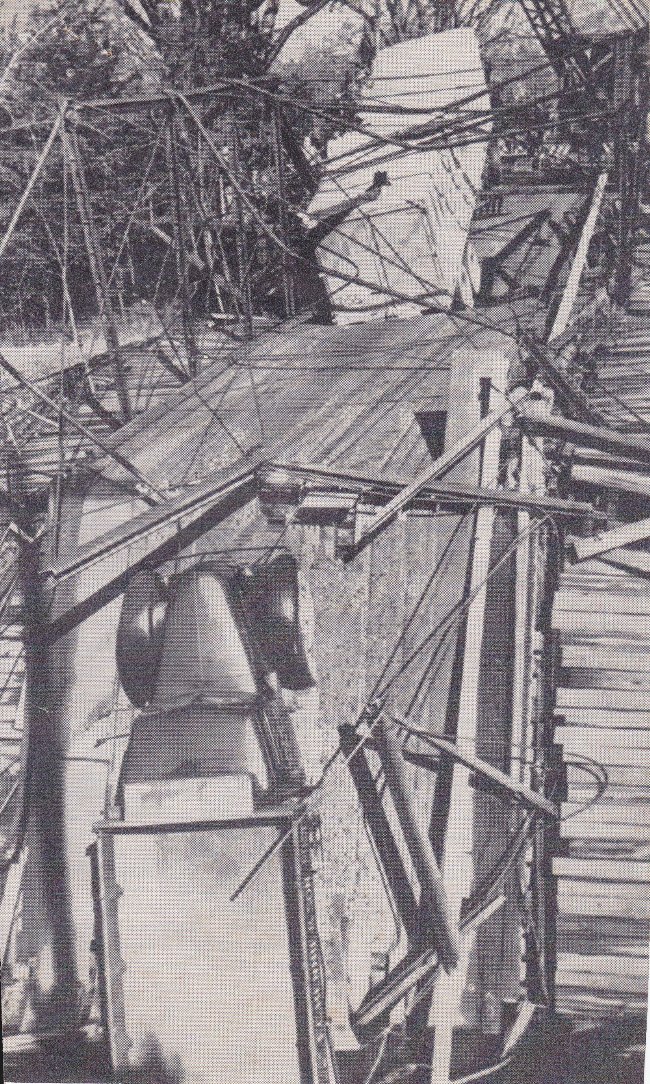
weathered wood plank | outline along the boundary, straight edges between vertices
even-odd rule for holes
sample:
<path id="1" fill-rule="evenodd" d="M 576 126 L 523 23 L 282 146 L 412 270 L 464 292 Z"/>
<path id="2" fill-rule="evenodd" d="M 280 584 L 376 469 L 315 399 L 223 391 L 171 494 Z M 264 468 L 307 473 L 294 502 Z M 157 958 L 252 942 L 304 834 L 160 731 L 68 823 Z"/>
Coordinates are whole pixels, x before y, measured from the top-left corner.
<path id="1" fill-rule="evenodd" d="M 608 1019 L 632 1016 L 645 1016 L 647 1009 L 647 1001 L 642 999 L 625 999 L 602 996 L 598 996 L 591 992 L 589 996 L 577 996 L 574 992 L 560 991 L 556 997 L 556 1011 L 561 1015 L 569 1015 L 575 1020 L 581 1017 L 589 1019 L 594 1018 L 604 1018 Z"/>
<path id="2" fill-rule="evenodd" d="M 584 955 L 576 953 L 559 952 L 557 962 L 559 976 L 568 972 L 609 976 L 613 975 L 628 976 L 644 976 L 647 989 L 648 972 L 648 961 L 646 957 L 606 954 L 588 954 Z"/>
<path id="3" fill-rule="evenodd" d="M 578 882 L 560 882 L 558 889 L 558 906 L 564 915 L 584 916 L 605 916 L 646 920 L 650 919 L 650 897 L 646 890 L 643 894 L 635 893 L 630 889 L 622 890 L 616 886 L 606 885 L 606 891 L 600 893 L 590 892 L 579 893 L 576 889 Z"/>
<path id="4" fill-rule="evenodd" d="M 592 538 L 572 538 L 570 542 L 578 562 L 635 543 L 647 540 L 650 536 L 650 517 L 635 522 L 622 524 L 606 531 L 596 533 Z"/>
<path id="5" fill-rule="evenodd" d="M 595 813 L 598 807 L 592 809 L 576 815 L 564 820 L 561 825 L 560 834 L 563 839 L 629 841 L 640 841 L 645 842 L 650 840 L 650 824 L 641 822 L 630 814 L 630 820 L 625 820 L 622 812 L 619 820 L 614 822 L 607 817 L 597 817 Z M 570 813 L 574 812 L 571 806 L 563 807 L 563 813 Z"/>
<path id="6" fill-rule="evenodd" d="M 578 727 L 599 728 L 610 729 L 614 728 L 635 729 L 645 729 L 650 727 L 650 711 L 618 710 L 605 708 L 579 707 L 568 705 L 564 705 L 560 710 L 566 724 Z"/>
<path id="7" fill-rule="evenodd" d="M 650 697 L 642 691 L 632 690 L 583 689 L 559 688 L 557 691 L 556 706 L 559 713 L 563 713 L 564 708 L 573 708 L 598 709 L 620 711 L 646 711 L 650 709 Z"/>
<path id="8" fill-rule="evenodd" d="M 650 638 L 650 619 L 644 615 L 634 614 L 621 614 L 605 610 L 575 611 L 555 611 L 553 615 L 553 627 L 561 632 L 579 634 L 583 636 L 603 636 L 645 640 Z"/>
<path id="9" fill-rule="evenodd" d="M 650 693 L 650 670 L 646 671 L 637 670 L 633 671 L 598 669 L 572 668 L 563 668 L 560 679 L 564 688 L 624 690 L 642 690 Z"/>
<path id="10" fill-rule="evenodd" d="M 458 712 L 456 739 L 469 751 L 476 751 L 480 665 L 484 628 L 487 587 L 485 582 L 489 567 L 495 513 L 490 507 L 483 507 L 477 513 L 468 597 L 473 598 L 467 613 L 465 643 Z M 450 911 L 458 923 L 463 900 L 471 893 L 474 877 L 474 798 L 470 784 L 470 770 L 462 765 L 454 765 L 442 865 L 445 883 L 448 887 Z M 454 1029 L 462 1024 L 461 1003 L 467 982 L 470 954 L 475 937 L 467 938 L 462 946 L 460 962 L 454 971 L 441 977 L 434 993 L 430 1016 L 435 1028 L 435 1042 L 431 1066 L 431 1081 L 435 1084 L 447 1084 L 450 1078 Z M 497 476 L 501 438 L 499 426 L 485 427 L 485 441 L 481 471 L 482 482 Z M 501 387 L 506 375 L 503 368 L 494 363 L 493 377 Z"/>
<path id="11" fill-rule="evenodd" d="M 552 868 L 554 876 L 601 881 L 639 882 L 643 883 L 650 882 L 650 862 L 617 861 L 610 859 L 593 859 L 595 860 L 557 857 L 553 859 Z"/>
<path id="12" fill-rule="evenodd" d="M 650 731 L 617 729 L 590 731 L 570 726 L 564 726 L 557 729 L 556 737 L 567 753 L 582 752 L 599 760 L 603 763 L 622 764 L 632 763 L 640 765 L 650 764 Z"/>
<path id="13" fill-rule="evenodd" d="M 598 990 L 607 993 L 633 994 L 640 995 L 647 994 L 648 980 L 647 973 L 640 975 L 631 975 L 624 973 L 595 973 L 573 970 L 564 970 L 558 967 L 556 974 L 556 988 L 559 990 L 567 988 L 573 988 L 583 990 Z"/>
<path id="14" fill-rule="evenodd" d="M 565 611 L 580 611 L 605 610 L 609 612 L 619 614 L 650 615 L 650 584 L 646 585 L 644 581 L 636 581 L 632 590 L 626 591 L 614 586 L 608 591 L 596 591 L 590 588 L 562 588 L 556 592 L 553 609 L 555 614 Z"/>
<path id="15" fill-rule="evenodd" d="M 647 648 L 640 645 L 638 650 L 619 650 L 601 646 L 597 643 L 587 644 L 567 643 L 562 646 L 562 652 L 561 656 L 562 666 L 568 668 L 579 668 L 583 671 L 592 670 L 599 670 L 650 673 L 650 643 Z"/>

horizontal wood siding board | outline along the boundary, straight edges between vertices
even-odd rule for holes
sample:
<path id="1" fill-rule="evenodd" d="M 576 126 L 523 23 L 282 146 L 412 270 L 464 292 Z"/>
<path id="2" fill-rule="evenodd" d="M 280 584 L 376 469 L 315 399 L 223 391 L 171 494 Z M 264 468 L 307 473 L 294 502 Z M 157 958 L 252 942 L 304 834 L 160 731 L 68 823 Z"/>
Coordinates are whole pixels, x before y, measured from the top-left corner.
<path id="1" fill-rule="evenodd" d="M 558 688 L 556 699 L 556 708 L 560 714 L 566 708 L 582 708 L 589 709 L 593 708 L 620 711 L 650 711 L 650 694 L 643 691 L 628 690 L 584 689 Z"/>
<path id="2" fill-rule="evenodd" d="M 650 862 L 642 862 L 619 861 L 608 859 L 600 859 L 590 860 L 556 857 L 552 863 L 552 871 L 555 876 L 583 880 L 650 883 Z"/>
<path id="3" fill-rule="evenodd" d="M 608 610 L 600 611 L 596 610 L 582 611 L 553 611 L 553 627 L 559 631 L 596 635 L 621 635 L 631 639 L 650 639 L 650 616 L 635 614 L 621 614 Z"/>
<path id="4" fill-rule="evenodd" d="M 558 974 L 567 973 L 584 973 L 596 976 L 605 975 L 617 975 L 631 977 L 644 977 L 647 988 L 648 974 L 648 959 L 637 956 L 624 956 L 618 957 L 611 954 L 583 954 L 564 952 L 559 952 L 557 959 Z"/>
<path id="5" fill-rule="evenodd" d="M 650 615 L 650 582 L 639 581 L 637 587 L 623 590 L 622 588 L 597 591 L 590 588 L 563 588 L 556 593 L 554 603 L 554 615 L 564 611 L 603 611 L 620 614 Z"/>
<path id="6" fill-rule="evenodd" d="M 610 729 L 614 728 L 633 729 L 650 729 L 650 711 L 618 710 L 605 708 L 566 706 L 558 707 L 558 719 L 564 719 L 566 724 L 577 727 Z"/>

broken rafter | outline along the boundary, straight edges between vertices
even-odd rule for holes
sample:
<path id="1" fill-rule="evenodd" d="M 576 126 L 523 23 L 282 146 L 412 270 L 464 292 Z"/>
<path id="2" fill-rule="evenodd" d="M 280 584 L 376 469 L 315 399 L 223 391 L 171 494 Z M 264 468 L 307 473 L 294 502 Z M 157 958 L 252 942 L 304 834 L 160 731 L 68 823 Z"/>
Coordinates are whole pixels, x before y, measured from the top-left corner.
<path id="1" fill-rule="evenodd" d="M 497 508 L 523 510 L 540 515 L 554 515 L 571 518 L 592 518 L 596 521 L 606 521 L 606 514 L 588 503 L 515 490 L 494 489 L 443 482 L 434 482 L 427 485 L 413 501 L 413 508 L 430 510 L 441 504 L 488 504 Z M 322 480 L 323 484 L 318 491 L 331 494 L 344 487 L 347 492 L 354 491 L 354 497 L 360 497 L 365 504 L 384 504 L 408 485 L 403 479 L 373 477 L 352 472 L 332 470 L 325 467 L 279 463 L 261 472 L 263 482 L 273 485 L 274 475 L 286 472 L 308 479 Z M 326 490 L 325 482 L 330 483 Z"/>
<path id="2" fill-rule="evenodd" d="M 439 457 L 391 500 L 386 507 L 371 520 L 366 529 L 346 556 L 349 561 L 366 545 L 400 512 L 406 508 L 429 484 L 439 478 L 473 451 L 493 428 L 501 423 L 516 406 L 520 405 L 531 394 L 527 389 L 517 388 L 508 396 L 506 404 L 492 410 L 464 437 Z"/>
<path id="3" fill-rule="evenodd" d="M 597 534 L 591 538 L 575 538 L 571 540 L 571 545 L 577 561 L 583 561 L 637 542 L 646 541 L 650 536 L 650 517 L 636 522 L 621 525 Z"/>
<path id="4" fill-rule="evenodd" d="M 604 426 L 595 426 L 554 415 L 547 418 L 534 418 L 520 413 L 519 421 L 525 432 L 546 438 L 569 442 L 575 445 L 593 448 L 638 461 L 646 464 L 650 463 L 650 439 L 622 433 Z"/>
<path id="5" fill-rule="evenodd" d="M 603 199 L 609 175 L 604 171 L 599 176 L 595 186 L 589 210 L 582 229 L 567 281 L 548 338 L 550 343 L 566 330 L 576 299 L 580 281 L 586 263 L 588 250 L 592 239 Z"/>

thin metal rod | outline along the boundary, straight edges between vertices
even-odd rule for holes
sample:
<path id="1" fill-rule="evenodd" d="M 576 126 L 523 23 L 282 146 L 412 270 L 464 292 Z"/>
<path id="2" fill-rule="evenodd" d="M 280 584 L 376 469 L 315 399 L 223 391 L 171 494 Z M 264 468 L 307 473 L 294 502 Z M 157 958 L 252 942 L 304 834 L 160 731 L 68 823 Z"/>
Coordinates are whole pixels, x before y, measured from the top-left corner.
<path id="1" fill-rule="evenodd" d="M 63 417 L 74 428 L 130 474 L 144 487 L 143 497 L 154 495 L 161 499 L 166 499 L 166 495 L 140 473 L 127 459 L 104 443 L 99 437 L 80 422 L 60 404 L 51 398 L 16 368 L 4 355 L 0 352 L 0 367 L 10 374 L 19 384 L 26 388 L 37 398 Z"/>
<path id="2" fill-rule="evenodd" d="M 30 195 L 36 183 L 55 140 L 63 125 L 65 107 L 63 107 L 57 117 L 32 172 L 0 243 L 0 258 L 2 257 L 14 233 Z"/>

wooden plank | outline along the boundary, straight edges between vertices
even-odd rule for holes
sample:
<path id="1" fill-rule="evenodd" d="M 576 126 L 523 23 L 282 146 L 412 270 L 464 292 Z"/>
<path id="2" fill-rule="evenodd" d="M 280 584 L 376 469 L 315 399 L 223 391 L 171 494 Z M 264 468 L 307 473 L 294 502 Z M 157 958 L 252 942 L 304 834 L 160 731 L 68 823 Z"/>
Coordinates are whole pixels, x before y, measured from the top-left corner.
<path id="1" fill-rule="evenodd" d="M 629 999 L 623 1000 L 614 997 L 598 996 L 592 991 L 588 996 L 577 994 L 573 991 L 560 991 L 556 997 L 556 1011 L 561 1015 L 570 1015 L 574 1021 L 581 1017 L 592 1018 L 605 1018 L 609 1020 L 620 1017 L 633 1016 L 645 1017 L 647 1009 L 647 1001 L 640 999 Z"/>
<path id="2" fill-rule="evenodd" d="M 358 552 L 372 538 L 400 511 L 404 508 L 430 483 L 441 477 L 481 443 L 490 432 L 511 413 L 513 407 L 522 402 L 529 394 L 527 390 L 520 388 L 513 391 L 504 402 L 492 410 L 456 444 L 439 457 L 389 502 L 387 506 L 372 519 L 364 532 L 355 544 L 354 552 Z"/>
<path id="3" fill-rule="evenodd" d="M 589 991 L 596 990 L 608 993 L 633 994 L 640 995 L 647 994 L 648 983 L 647 968 L 644 975 L 631 975 L 624 973 L 595 973 L 583 971 L 565 970 L 558 967 L 555 978 L 557 990 L 572 988 Z"/>
<path id="4" fill-rule="evenodd" d="M 595 644 L 585 644 L 567 643 L 562 646 L 561 659 L 562 667 L 599 670 L 646 673 L 650 671 L 650 642 L 646 648 L 639 645 L 639 650 L 617 650 Z"/>
<path id="5" fill-rule="evenodd" d="M 574 481 L 602 487 L 626 493 L 633 493 L 650 497 L 650 477 L 627 471 L 617 471 L 598 466 L 574 463 L 571 469 L 571 476 Z"/>
<path id="6" fill-rule="evenodd" d="M 583 859 L 555 857 L 552 863 L 553 874 L 558 877 L 564 877 L 593 880 L 650 883 L 650 862 L 619 861 L 610 859 Z"/>
<path id="7" fill-rule="evenodd" d="M 623 433 L 603 426 L 595 426 L 554 415 L 548 418 L 534 416 L 520 415 L 520 422 L 526 433 L 550 439 L 561 440 L 577 445 L 583 445 L 601 450 L 614 455 L 620 455 L 645 464 L 650 463 L 650 439 Z"/>
<path id="8" fill-rule="evenodd" d="M 599 800 L 588 809 L 571 818 L 571 820 L 584 825 L 596 827 L 601 824 L 609 824 L 621 826 L 621 839 L 625 839 L 625 826 L 630 825 L 642 831 L 650 832 L 650 806 L 644 803 L 626 802 L 619 802 L 609 803 Z M 584 802 L 572 802 L 563 803 L 563 810 L 569 812 L 579 808 Z"/>
<path id="9" fill-rule="evenodd" d="M 577 933 L 556 933 L 558 951 L 574 952 L 587 955 L 592 954 L 598 954 L 611 955 L 615 957 L 636 957 L 646 961 L 646 968 L 648 964 L 648 938 L 624 938 L 612 939 L 600 938 Z"/>
<path id="10" fill-rule="evenodd" d="M 608 172 L 602 172 L 597 178 L 588 213 L 583 225 L 575 254 L 572 261 L 569 273 L 555 317 L 547 340 L 551 343 L 567 329 L 577 295 L 580 281 L 586 264 L 588 250 L 596 225 L 608 179 Z"/>
<path id="11" fill-rule="evenodd" d="M 566 752 L 583 752 L 600 760 L 604 763 L 628 763 L 645 764 L 650 764 L 650 758 L 646 754 L 650 754 L 650 731 L 638 729 L 629 731 L 621 728 L 603 729 L 593 732 L 567 725 L 557 729 L 556 736 Z M 622 756 L 626 758 L 622 761 L 614 759 Z"/>
<path id="12" fill-rule="evenodd" d="M 623 690 L 644 690 L 650 693 L 650 672 L 613 670 L 601 669 L 563 668 L 560 679 L 563 687 L 568 688 Z"/>
<path id="13" fill-rule="evenodd" d="M 628 639 L 647 639 L 650 632 L 650 622 L 645 615 L 633 614 L 619 614 L 606 611 L 556 611 L 553 615 L 553 627 L 562 632 L 579 634 L 583 636 L 597 636 L 624 637 Z"/>
<path id="14" fill-rule="evenodd" d="M 650 824 L 641 822 L 637 819 L 623 820 L 623 813 L 620 820 L 613 822 L 609 818 L 596 817 L 594 808 L 562 821 L 560 833 L 562 839 L 628 841 L 637 841 L 646 842 L 650 840 Z M 571 806 L 563 807 L 563 813 L 570 813 L 574 811 Z"/>
<path id="15" fill-rule="evenodd" d="M 646 787 L 649 781 L 650 771 L 646 766 L 630 766 L 610 765 L 607 769 L 609 784 L 613 786 L 635 786 Z M 568 764 L 567 771 L 569 783 L 579 780 L 584 784 L 585 774 Z"/>
<path id="16" fill-rule="evenodd" d="M 609 784 L 605 791 L 598 799 L 598 805 L 615 803 L 621 805 L 627 804 L 639 807 L 639 816 L 646 816 L 646 811 L 650 809 L 650 784 L 646 787 L 614 787 Z M 587 783 L 586 776 L 582 786 L 569 785 L 567 802 L 577 806 L 589 803 L 593 800 L 595 793 L 595 785 Z"/>
<path id="17" fill-rule="evenodd" d="M 466 750 L 475 752 L 479 711 L 478 696 L 487 589 L 485 582 L 489 567 L 495 513 L 487 506 L 477 512 L 469 591 L 472 601 L 467 611 L 465 644 L 461 680 L 456 739 Z M 471 892 L 474 876 L 474 798 L 470 782 L 471 770 L 462 765 L 454 765 L 442 862 L 443 877 L 448 888 L 450 912 L 459 925 L 462 902 Z M 436 1030 L 430 1077 L 432 1084 L 447 1084 L 450 1078 L 454 1029 L 462 1023 L 461 1004 L 467 981 L 470 952 L 475 936 L 464 938 L 459 963 L 455 970 L 442 976 L 435 989 L 429 1019 Z M 501 436 L 500 426 L 493 424 L 486 429 L 482 468 L 482 482 L 495 477 L 498 471 Z M 499 379 L 506 379 L 503 371 Z"/>
<path id="18" fill-rule="evenodd" d="M 647 989 L 648 974 L 648 959 L 637 956 L 618 956 L 611 954 L 591 954 L 585 955 L 566 952 L 559 952 L 557 960 L 558 974 L 572 972 L 577 973 L 582 972 L 594 975 L 644 976 Z"/>
<path id="19" fill-rule="evenodd" d="M 581 893 L 577 891 L 578 882 L 562 882 L 558 885 L 558 907 L 563 915 L 584 916 L 605 916 L 637 919 L 646 921 L 650 919 L 650 897 L 646 891 L 641 894 L 635 893 L 630 889 L 620 890 L 618 886 L 606 885 L 606 891 L 600 893 L 590 892 Z"/>
<path id="20" fill-rule="evenodd" d="M 594 728 L 608 728 L 643 729 L 650 727 L 650 711 L 622 710 L 620 711 L 587 707 L 575 707 L 566 705 L 560 709 L 566 725 Z"/>
<path id="21" fill-rule="evenodd" d="M 559 929 L 565 932 L 576 932 L 592 934 L 597 937 L 620 938 L 632 938 L 641 939 L 647 942 L 647 935 L 650 928 L 650 922 L 646 920 L 638 920 L 627 917 L 597 916 L 572 916 L 559 913 L 557 921 Z"/>
<path id="22" fill-rule="evenodd" d="M 570 542 L 577 561 L 581 561 L 635 543 L 647 540 L 650 536 L 650 517 L 638 521 L 623 524 L 606 531 L 597 532 L 592 538 L 571 538 Z"/>
<path id="23" fill-rule="evenodd" d="M 650 615 L 650 585 L 646 588 L 645 583 L 636 582 L 633 589 L 628 591 L 613 588 L 609 590 L 595 591 L 588 588 L 562 588 L 556 592 L 554 603 L 554 614 L 566 611 L 587 611 L 605 609 L 609 612 L 619 614 Z M 650 621 L 647 629 L 650 637 Z"/>
<path id="24" fill-rule="evenodd" d="M 575 708 L 638 712 L 647 711 L 650 704 L 650 699 L 643 691 L 631 690 L 585 689 L 558 688 L 556 695 L 556 706 L 560 714 L 564 714 L 564 708 Z"/>
<path id="25" fill-rule="evenodd" d="M 558 688 L 556 695 L 556 707 L 559 714 L 564 714 L 564 708 L 576 708 L 590 710 L 595 709 L 620 712 L 628 711 L 637 712 L 644 712 L 648 711 L 650 699 L 643 689 L 589 688 Z"/>

